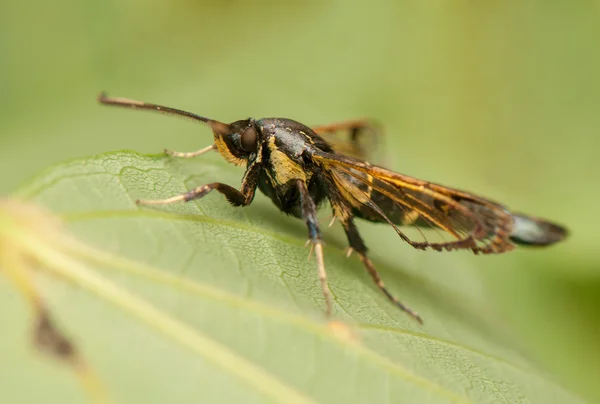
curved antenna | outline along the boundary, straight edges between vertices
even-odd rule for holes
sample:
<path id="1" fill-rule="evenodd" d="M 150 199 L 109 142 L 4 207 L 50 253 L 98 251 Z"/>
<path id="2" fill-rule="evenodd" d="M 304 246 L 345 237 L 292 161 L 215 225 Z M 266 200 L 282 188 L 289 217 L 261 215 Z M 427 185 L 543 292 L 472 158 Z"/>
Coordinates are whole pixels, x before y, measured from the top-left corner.
<path id="1" fill-rule="evenodd" d="M 101 104 L 125 107 L 135 109 L 154 110 L 169 115 L 179 116 L 184 118 L 209 124 L 210 126 L 214 126 L 214 123 L 219 123 L 217 121 L 188 112 L 182 110 L 144 102 L 124 98 L 114 97 L 109 97 L 103 92 L 98 96 L 98 100 Z"/>

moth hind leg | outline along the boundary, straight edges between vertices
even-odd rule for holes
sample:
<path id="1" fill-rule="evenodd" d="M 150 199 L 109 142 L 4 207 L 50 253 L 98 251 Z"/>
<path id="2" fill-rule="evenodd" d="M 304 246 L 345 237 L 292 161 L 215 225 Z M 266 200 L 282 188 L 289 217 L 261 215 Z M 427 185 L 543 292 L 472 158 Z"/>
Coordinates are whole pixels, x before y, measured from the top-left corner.
<path id="1" fill-rule="evenodd" d="M 420 315 L 397 299 L 394 295 L 389 292 L 375 267 L 367 255 L 367 249 L 355 225 L 351 216 L 347 216 L 342 222 L 351 250 L 356 252 L 367 271 L 376 285 L 393 304 L 409 315 L 422 325 L 423 321 Z"/>

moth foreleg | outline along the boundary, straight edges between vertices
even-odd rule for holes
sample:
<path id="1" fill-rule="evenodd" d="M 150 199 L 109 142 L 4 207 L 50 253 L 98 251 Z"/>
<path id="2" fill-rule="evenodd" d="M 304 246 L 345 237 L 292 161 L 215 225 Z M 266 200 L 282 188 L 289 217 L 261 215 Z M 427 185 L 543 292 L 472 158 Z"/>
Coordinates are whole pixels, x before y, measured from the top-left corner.
<path id="1" fill-rule="evenodd" d="M 164 153 L 171 156 L 181 158 L 191 158 L 199 156 L 208 152 L 212 150 L 216 150 L 216 146 L 213 144 L 211 145 L 206 147 L 202 149 L 192 152 L 178 152 L 170 150 L 164 149 Z"/>
<path id="2" fill-rule="evenodd" d="M 136 200 L 137 205 L 164 205 L 182 201 L 186 202 L 204 197 L 213 190 L 215 190 L 224 195 L 231 204 L 235 206 L 246 206 L 250 204 L 254 197 L 258 179 L 259 166 L 255 164 L 248 168 L 242 181 L 241 189 L 239 190 L 227 184 L 216 182 L 200 186 L 185 193 L 164 199 L 152 200 Z"/>

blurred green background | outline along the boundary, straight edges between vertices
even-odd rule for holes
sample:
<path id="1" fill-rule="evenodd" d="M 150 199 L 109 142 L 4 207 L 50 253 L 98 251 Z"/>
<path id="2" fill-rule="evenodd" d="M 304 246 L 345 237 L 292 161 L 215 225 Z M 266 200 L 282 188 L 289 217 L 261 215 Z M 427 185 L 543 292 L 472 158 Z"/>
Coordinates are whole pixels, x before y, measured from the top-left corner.
<path id="1" fill-rule="evenodd" d="M 124 148 L 154 154 L 166 147 L 187 152 L 210 144 L 210 132 L 184 121 L 128 111 L 110 111 L 95 104 L 98 92 L 164 104 L 229 122 L 247 117 L 284 116 L 312 125 L 365 116 L 379 120 L 386 127 L 388 166 L 401 172 L 480 193 L 518 210 L 555 220 L 572 230 L 566 243 L 544 251 L 517 251 L 508 259 L 487 259 L 476 264 L 485 269 L 489 290 L 515 336 L 534 359 L 556 374 L 566 385 L 590 399 L 600 401 L 597 383 L 600 378 L 600 257 L 597 238 L 600 167 L 598 160 L 600 121 L 600 4 L 590 1 L 557 2 L 413 1 L 404 0 L 279 2 L 205 1 L 152 2 L 135 0 L 101 2 L 58 0 L 51 2 L 7 2 L 0 7 L 0 193 L 9 194 L 25 180 L 53 163 Z M 528 271 L 511 270 L 510 262 L 523 261 Z"/>

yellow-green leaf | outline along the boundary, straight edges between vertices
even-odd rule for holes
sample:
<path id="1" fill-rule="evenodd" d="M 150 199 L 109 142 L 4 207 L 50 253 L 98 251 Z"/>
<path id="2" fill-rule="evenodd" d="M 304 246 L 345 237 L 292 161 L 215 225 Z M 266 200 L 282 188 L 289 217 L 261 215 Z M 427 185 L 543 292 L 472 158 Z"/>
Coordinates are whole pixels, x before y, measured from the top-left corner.
<path id="1" fill-rule="evenodd" d="M 304 401 L 360 403 L 449 403 L 578 402 L 577 398 L 565 390 L 521 353 L 518 343 L 511 340 L 491 306 L 471 256 L 464 254 L 441 254 L 413 251 L 383 225 L 361 224 L 367 244 L 372 246 L 375 264 L 391 290 L 426 319 L 422 327 L 390 304 L 373 285 L 357 259 L 344 257 L 345 238 L 336 227 L 326 231 L 325 259 L 337 323 L 327 324 L 323 316 L 324 306 L 314 262 L 307 262 L 306 233 L 302 221 L 283 215 L 261 194 L 249 208 L 233 208 L 217 193 L 198 201 L 149 209 L 136 206 L 134 200 L 168 197 L 216 179 L 234 185 L 239 183 L 243 170 L 224 163 L 216 153 L 193 161 L 125 152 L 115 152 L 63 164 L 48 170 L 19 191 L 21 197 L 46 207 L 62 218 L 71 233 L 95 249 L 73 247 L 69 254 L 56 255 L 50 247 L 31 250 L 46 257 L 45 266 L 71 282 L 40 274 L 40 288 L 48 304 L 108 392 L 117 402 L 283 402 Z M 79 401 L 85 396 L 71 375 L 30 350 L 23 301 L 1 280 L 4 330 L 0 337 L 3 361 L 11 364 L 11 372 L 0 385 L 0 402 L 10 402 L 21 396 L 33 401 L 52 398 L 55 402 Z M 321 219 L 325 223 L 328 214 L 324 209 Z M 85 260 L 85 270 L 77 262 Z"/>

